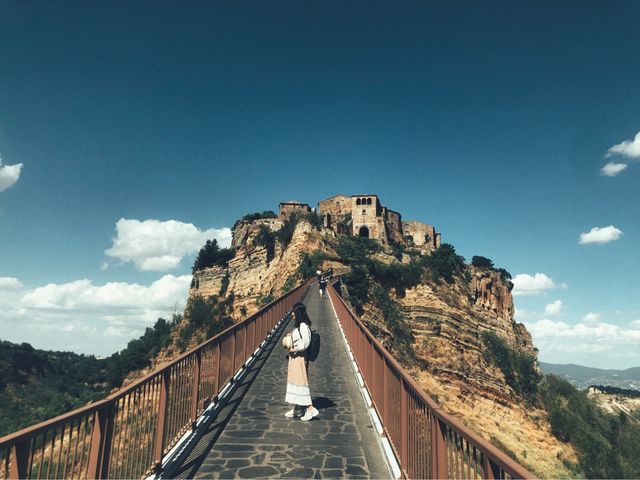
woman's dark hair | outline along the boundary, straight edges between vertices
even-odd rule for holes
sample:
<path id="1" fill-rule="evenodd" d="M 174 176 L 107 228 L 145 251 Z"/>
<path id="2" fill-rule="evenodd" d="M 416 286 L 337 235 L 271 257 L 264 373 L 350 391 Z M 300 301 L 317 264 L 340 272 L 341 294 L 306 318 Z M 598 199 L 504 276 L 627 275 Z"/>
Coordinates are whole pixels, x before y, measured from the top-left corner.
<path id="1" fill-rule="evenodd" d="M 295 325 L 296 329 L 300 324 L 304 322 L 309 326 L 311 326 L 311 321 L 307 313 L 305 304 L 300 303 L 296 303 L 293 307 Z"/>

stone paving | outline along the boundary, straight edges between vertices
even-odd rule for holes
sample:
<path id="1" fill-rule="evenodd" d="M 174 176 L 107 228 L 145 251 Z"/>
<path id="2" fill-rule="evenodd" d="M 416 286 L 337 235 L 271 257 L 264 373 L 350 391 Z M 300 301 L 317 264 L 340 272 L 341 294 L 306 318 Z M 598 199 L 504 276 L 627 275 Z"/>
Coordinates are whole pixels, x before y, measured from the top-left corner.
<path id="1" fill-rule="evenodd" d="M 380 444 L 350 366 L 347 352 L 328 298 L 320 299 L 315 285 L 305 301 L 313 326 L 322 335 L 320 357 L 309 368 L 310 386 L 313 402 L 320 414 L 309 422 L 284 417 L 283 413 L 291 407 L 284 402 L 287 364 L 286 355 L 280 344 L 281 333 L 292 328 L 292 322 L 282 328 L 251 368 L 227 403 L 212 421 L 200 439 L 179 466 L 166 474 L 178 478 L 391 478 Z"/>

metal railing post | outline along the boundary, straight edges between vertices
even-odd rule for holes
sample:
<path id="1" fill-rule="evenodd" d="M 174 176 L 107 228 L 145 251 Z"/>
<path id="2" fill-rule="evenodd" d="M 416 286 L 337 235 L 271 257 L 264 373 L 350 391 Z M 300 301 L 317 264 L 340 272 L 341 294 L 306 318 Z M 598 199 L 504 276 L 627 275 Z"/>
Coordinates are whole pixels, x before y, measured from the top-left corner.
<path id="1" fill-rule="evenodd" d="M 113 433 L 114 413 L 114 403 L 112 402 L 95 412 L 94 417 L 91 439 L 88 469 L 87 474 L 89 478 L 103 479 L 108 477 L 110 454 Z"/>
<path id="2" fill-rule="evenodd" d="M 11 459 L 11 464 L 9 474 L 9 479 L 21 479 L 28 478 L 29 458 L 29 453 L 30 441 L 22 441 L 11 446 L 9 454 Z"/>
<path id="3" fill-rule="evenodd" d="M 494 464 L 489 458 L 487 454 L 483 451 L 483 456 L 484 478 L 489 479 L 501 479 L 500 473 L 500 469 L 498 465 Z"/>
<path id="4" fill-rule="evenodd" d="M 446 448 L 446 442 L 445 433 L 437 416 L 432 411 L 431 416 L 432 433 L 431 440 L 431 462 L 432 472 L 431 477 L 437 479 L 444 478 L 448 478 Z"/>
<path id="5" fill-rule="evenodd" d="M 199 401 L 201 368 L 202 358 L 202 350 L 198 350 L 196 353 L 194 364 L 192 397 L 191 414 L 192 429 L 196 429 L 196 422 L 198 415 L 198 409 Z"/>
<path id="6" fill-rule="evenodd" d="M 404 382 L 401 382 L 401 432 L 400 439 L 401 437 L 400 455 L 401 465 L 406 466 L 408 465 L 408 450 L 409 446 L 408 443 L 409 438 L 408 431 L 408 399 L 407 390 Z"/>
<path id="7" fill-rule="evenodd" d="M 160 472 L 162 469 L 162 462 L 165 444 L 165 432 L 169 400 L 170 374 L 170 368 L 167 368 L 162 374 L 159 408 L 155 441 L 154 459 L 156 472 Z"/>

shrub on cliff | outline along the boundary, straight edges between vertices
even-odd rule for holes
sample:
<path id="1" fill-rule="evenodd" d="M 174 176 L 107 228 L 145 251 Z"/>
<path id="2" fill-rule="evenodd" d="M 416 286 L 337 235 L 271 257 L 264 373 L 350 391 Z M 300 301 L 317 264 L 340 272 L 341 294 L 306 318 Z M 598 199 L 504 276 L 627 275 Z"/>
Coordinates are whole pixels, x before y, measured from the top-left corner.
<path id="1" fill-rule="evenodd" d="M 307 252 L 303 252 L 300 256 L 300 263 L 298 267 L 298 271 L 303 280 L 306 280 L 316 275 L 316 272 L 322 265 L 327 256 L 325 253 L 319 250 L 315 250 L 310 256 Z"/>
<path id="2" fill-rule="evenodd" d="M 403 364 L 408 364 L 415 359 L 415 353 L 413 347 L 414 336 L 410 327 L 406 325 L 399 306 L 396 302 L 392 300 L 387 290 L 378 285 L 374 285 L 372 292 L 372 299 L 375 304 L 383 314 L 383 320 L 387 327 L 391 335 L 389 342 L 395 357 Z"/>
<path id="3" fill-rule="evenodd" d="M 504 282 L 508 282 L 512 279 L 512 275 L 506 269 L 502 268 L 495 268 L 493 261 L 485 257 L 481 256 L 473 256 L 471 264 L 477 268 L 486 269 L 494 271 L 500 273 L 501 278 Z"/>
<path id="4" fill-rule="evenodd" d="M 487 331 L 482 333 L 482 338 L 484 346 L 483 354 L 486 362 L 495 365 L 501 370 L 505 378 L 506 383 L 529 402 L 534 402 L 538 391 L 538 384 L 541 378 L 535 367 L 535 362 L 534 358 L 513 349 L 501 338 L 492 332 Z"/>
<path id="5" fill-rule="evenodd" d="M 448 283 L 452 283 L 455 275 L 460 274 L 465 270 L 465 258 L 456 254 L 455 249 L 451 244 L 444 243 L 439 247 L 430 255 L 422 257 L 422 264 L 429 269 L 431 275 L 431 279 L 435 281 L 442 278 Z"/>
<path id="6" fill-rule="evenodd" d="M 200 250 L 192 268 L 192 274 L 199 270 L 214 266 L 218 266 L 227 267 L 229 262 L 233 257 L 235 253 L 232 248 L 220 248 L 216 239 L 211 240 L 207 240 L 205 244 Z"/>
<path id="7" fill-rule="evenodd" d="M 485 257 L 481 256 L 474 256 L 473 255 L 471 264 L 476 267 L 478 268 L 487 269 L 493 269 L 494 267 L 493 261 Z"/>
<path id="8" fill-rule="evenodd" d="M 336 252 L 341 262 L 347 265 L 362 265 L 367 262 L 367 257 L 372 254 L 379 252 L 381 250 L 381 246 L 375 241 L 367 238 L 347 236 L 339 236 L 336 248 Z"/>
<path id="9" fill-rule="evenodd" d="M 347 287 L 349 294 L 349 300 L 354 309 L 356 314 L 361 315 L 364 313 L 363 305 L 368 301 L 369 279 L 369 273 L 366 265 L 354 264 L 351 271 L 342 277 L 342 280 Z"/>
<path id="10" fill-rule="evenodd" d="M 291 241 L 296 227 L 300 220 L 300 215 L 294 214 L 285 220 L 281 229 L 276 232 L 276 237 L 282 246 L 283 249 L 287 247 Z"/>
<path id="11" fill-rule="evenodd" d="M 422 269 L 419 263 L 413 261 L 409 264 L 393 263 L 388 265 L 375 261 L 370 261 L 369 268 L 372 277 L 382 285 L 386 289 L 395 289 L 397 294 L 404 297 L 406 289 L 412 288 L 418 285 L 421 281 Z"/>
<path id="12" fill-rule="evenodd" d="M 276 236 L 266 225 L 261 225 L 259 231 L 254 240 L 254 244 L 257 246 L 262 246 L 266 248 L 267 254 L 267 263 L 274 259 L 275 251 Z"/>
<path id="13" fill-rule="evenodd" d="M 237 228 L 238 225 L 243 221 L 250 222 L 261 219 L 267 219 L 276 218 L 279 216 L 275 212 L 268 210 L 270 211 L 256 212 L 244 215 L 241 220 L 237 220 L 234 224 L 233 229 Z"/>

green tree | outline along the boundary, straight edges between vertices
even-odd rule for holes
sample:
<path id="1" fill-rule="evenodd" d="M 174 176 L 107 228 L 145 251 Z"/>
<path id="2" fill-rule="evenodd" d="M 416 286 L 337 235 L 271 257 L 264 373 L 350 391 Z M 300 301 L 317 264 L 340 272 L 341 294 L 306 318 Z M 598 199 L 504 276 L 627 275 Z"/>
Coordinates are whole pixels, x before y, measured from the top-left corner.
<path id="1" fill-rule="evenodd" d="M 205 244 L 199 252 L 195 260 L 192 270 L 192 274 L 199 270 L 217 265 L 218 266 L 227 267 L 229 261 L 233 258 L 235 251 L 231 248 L 220 248 L 216 239 L 211 240 L 207 240 Z"/>
<path id="2" fill-rule="evenodd" d="M 298 267 L 298 271 L 303 280 L 306 280 L 316 275 L 316 271 L 320 268 L 327 257 L 325 253 L 319 250 L 317 250 L 310 254 L 306 252 L 301 253 L 300 258 L 300 262 Z"/>
<path id="3" fill-rule="evenodd" d="M 474 256 L 473 255 L 471 264 L 476 267 L 478 268 L 485 269 L 493 269 L 494 267 L 493 261 L 485 257 L 481 256 Z"/>
<path id="4" fill-rule="evenodd" d="M 428 256 L 422 257 L 423 264 L 430 270 L 432 280 L 437 280 L 442 278 L 448 283 L 452 283 L 455 275 L 462 273 L 465 268 L 464 257 L 456 254 L 455 249 L 451 244 L 444 243 Z"/>

